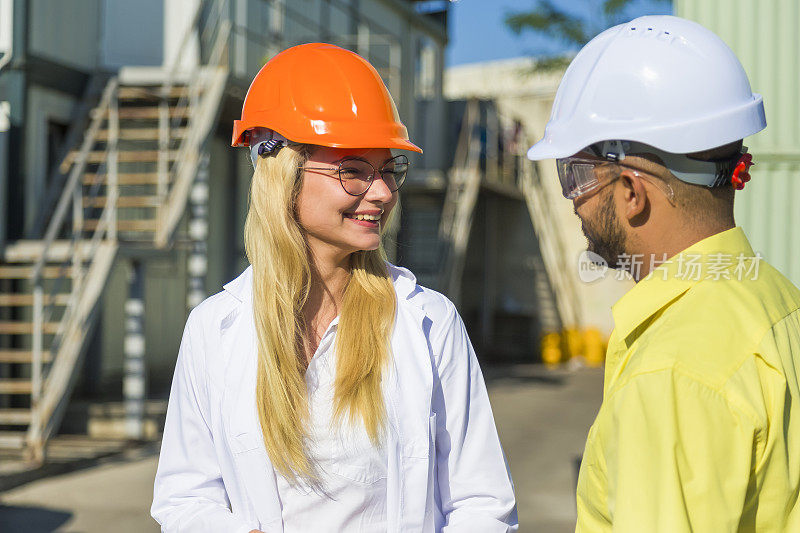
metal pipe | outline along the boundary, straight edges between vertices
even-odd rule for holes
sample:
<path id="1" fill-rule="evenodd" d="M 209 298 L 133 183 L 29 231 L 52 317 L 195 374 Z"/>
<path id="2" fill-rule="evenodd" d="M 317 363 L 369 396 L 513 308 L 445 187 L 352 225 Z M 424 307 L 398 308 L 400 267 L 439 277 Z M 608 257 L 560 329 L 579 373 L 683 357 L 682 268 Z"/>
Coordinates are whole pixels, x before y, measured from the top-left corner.
<path id="1" fill-rule="evenodd" d="M 201 156 L 195 180 L 190 193 L 190 211 L 189 234 L 192 242 L 187 264 L 189 276 L 187 295 L 187 307 L 191 310 L 205 299 L 206 295 L 205 284 L 208 267 L 207 252 L 209 180 L 209 152 L 204 152 Z"/>
<path id="2" fill-rule="evenodd" d="M 9 64 L 13 56 L 14 27 L 13 6 L 14 0 L 0 0 L 0 35 L 7 35 L 8 37 L 7 50 L 0 59 L 0 71 Z"/>
<path id="3" fill-rule="evenodd" d="M 144 411 L 146 395 L 146 380 L 144 318 L 144 270 L 142 262 L 138 260 L 131 260 L 128 283 L 128 298 L 125 304 L 124 372 L 123 385 L 123 391 L 125 410 L 125 431 L 128 438 L 139 440 L 144 439 Z"/>

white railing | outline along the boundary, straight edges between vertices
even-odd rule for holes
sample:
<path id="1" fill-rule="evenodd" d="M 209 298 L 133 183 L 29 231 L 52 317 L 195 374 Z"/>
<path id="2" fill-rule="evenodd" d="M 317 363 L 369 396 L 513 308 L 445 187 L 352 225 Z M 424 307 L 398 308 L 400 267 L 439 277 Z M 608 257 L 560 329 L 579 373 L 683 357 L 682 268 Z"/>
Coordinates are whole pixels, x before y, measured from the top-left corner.
<path id="1" fill-rule="evenodd" d="M 185 210 L 187 195 L 197 167 L 199 147 L 208 132 L 220 98 L 227 70 L 227 53 L 232 23 L 224 16 L 227 2 L 223 0 L 216 0 L 210 3 L 210 13 L 202 29 L 198 26 L 205 4 L 200 4 L 186 33 L 182 38 L 178 54 L 169 69 L 161 89 L 161 109 L 170 96 L 181 69 L 181 57 L 190 47 L 192 37 L 197 36 L 200 41 L 212 43 L 207 63 L 192 70 L 183 82 L 189 91 L 180 95 L 176 103 L 169 107 L 178 121 L 182 115 L 188 116 L 184 137 L 177 152 L 171 173 L 166 173 L 167 164 L 161 164 L 169 155 L 169 144 L 167 140 L 160 148 L 159 167 L 159 209 L 155 242 L 157 247 L 165 246 Z M 159 139 L 169 139 L 173 123 L 168 113 L 160 112 Z M 201 89 L 205 93 L 200 97 Z"/>
<path id="2" fill-rule="evenodd" d="M 80 301 L 90 292 L 86 290 L 89 279 L 88 275 L 103 243 L 110 242 L 116 246 L 115 220 L 118 191 L 116 187 L 118 127 L 117 112 L 117 99 L 118 79 L 112 78 L 107 85 L 93 116 L 79 152 L 74 160 L 69 177 L 42 241 L 42 247 L 31 272 L 31 284 L 33 293 L 31 423 L 28 433 L 28 442 L 35 457 L 42 458 L 44 441 L 49 437 L 51 415 L 62 393 L 61 387 L 49 387 L 50 382 L 59 382 L 66 388 L 75 358 L 57 356 L 65 338 L 75 328 L 82 328 L 87 306 Z M 83 214 L 85 198 L 97 197 L 97 187 L 91 187 L 88 197 L 83 192 L 84 173 L 92 147 L 96 144 L 101 126 L 107 117 L 109 122 L 105 165 L 101 165 L 96 174 L 96 182 L 102 182 L 103 166 L 108 176 L 108 189 L 106 201 L 99 222 L 93 231 L 87 247 L 84 237 L 86 230 Z M 67 250 L 58 269 L 59 276 L 45 285 L 46 266 L 52 255 L 51 251 L 56 238 L 66 230 L 72 235 Z M 67 278 L 72 278 L 70 294 L 54 333 L 48 326 Z M 50 345 L 46 350 L 43 336 L 53 334 Z M 49 354 L 45 361 L 45 349 Z"/>
<path id="3" fill-rule="evenodd" d="M 555 301 L 562 324 L 562 328 L 581 328 L 583 323 L 574 271 L 569 263 L 563 236 L 559 230 L 553 210 L 534 164 L 524 154 L 520 154 L 522 172 L 519 177 L 519 186 L 524 194 L 533 226 L 538 238 L 541 256 L 555 297 Z"/>

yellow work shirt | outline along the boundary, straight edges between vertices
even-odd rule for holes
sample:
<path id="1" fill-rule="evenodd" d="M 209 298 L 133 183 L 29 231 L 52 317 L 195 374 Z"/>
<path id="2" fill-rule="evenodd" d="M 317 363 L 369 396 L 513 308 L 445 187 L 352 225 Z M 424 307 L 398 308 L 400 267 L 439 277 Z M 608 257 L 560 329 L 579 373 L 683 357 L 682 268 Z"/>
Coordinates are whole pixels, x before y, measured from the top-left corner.
<path id="1" fill-rule="evenodd" d="M 615 325 L 608 347 L 603 402 L 587 440 L 579 476 L 577 496 L 578 532 L 787 532 L 800 532 L 800 392 L 797 385 L 800 362 L 800 290 L 753 252 L 741 228 L 733 228 L 700 241 L 651 272 L 612 307 Z"/>

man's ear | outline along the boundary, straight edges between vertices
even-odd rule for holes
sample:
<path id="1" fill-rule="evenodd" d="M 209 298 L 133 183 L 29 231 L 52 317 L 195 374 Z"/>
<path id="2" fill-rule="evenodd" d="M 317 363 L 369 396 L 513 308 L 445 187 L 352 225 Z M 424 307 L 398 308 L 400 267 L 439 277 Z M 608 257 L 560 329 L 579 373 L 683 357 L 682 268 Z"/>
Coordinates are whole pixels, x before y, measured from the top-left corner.
<path id="1" fill-rule="evenodd" d="M 622 184 L 623 203 L 621 213 L 632 225 L 636 225 L 634 222 L 645 214 L 648 207 L 648 201 L 647 190 L 644 184 L 644 179 L 639 172 L 624 167 L 621 172 L 620 180 Z"/>

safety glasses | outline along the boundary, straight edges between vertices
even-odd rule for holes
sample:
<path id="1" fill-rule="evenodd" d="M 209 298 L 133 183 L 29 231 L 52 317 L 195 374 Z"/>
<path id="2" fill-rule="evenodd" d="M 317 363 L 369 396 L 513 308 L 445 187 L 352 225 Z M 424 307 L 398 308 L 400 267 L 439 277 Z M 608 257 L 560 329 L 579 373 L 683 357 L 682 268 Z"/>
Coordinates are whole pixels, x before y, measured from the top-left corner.
<path id="1" fill-rule="evenodd" d="M 316 171 L 333 177 L 337 177 L 346 193 L 353 196 L 360 196 L 366 193 L 372 184 L 376 173 L 380 174 L 382 180 L 392 192 L 397 191 L 403 184 L 408 172 L 409 162 L 407 157 L 401 154 L 388 160 L 378 169 L 366 160 L 355 157 L 346 158 L 340 161 L 337 167 L 314 167 L 300 166 L 303 171 Z"/>
<path id="2" fill-rule="evenodd" d="M 557 170 L 562 189 L 562 193 L 565 198 L 572 200 L 596 189 L 600 186 L 601 181 L 596 168 L 610 163 L 606 161 L 571 157 L 556 160 Z"/>
<path id="3" fill-rule="evenodd" d="M 618 179 L 620 175 L 607 179 L 603 179 L 602 168 L 607 165 L 616 164 L 620 166 L 632 169 L 638 175 L 663 192 L 670 203 L 674 206 L 674 191 L 670 185 L 662 180 L 650 175 L 647 171 L 619 162 L 612 162 L 595 159 L 590 159 L 575 157 L 556 160 L 558 174 L 564 198 L 573 200 L 612 183 Z"/>

